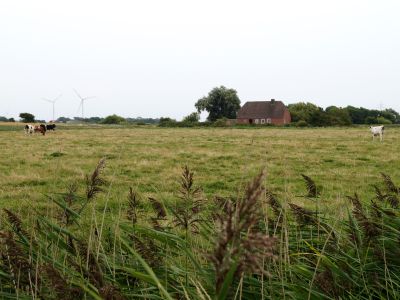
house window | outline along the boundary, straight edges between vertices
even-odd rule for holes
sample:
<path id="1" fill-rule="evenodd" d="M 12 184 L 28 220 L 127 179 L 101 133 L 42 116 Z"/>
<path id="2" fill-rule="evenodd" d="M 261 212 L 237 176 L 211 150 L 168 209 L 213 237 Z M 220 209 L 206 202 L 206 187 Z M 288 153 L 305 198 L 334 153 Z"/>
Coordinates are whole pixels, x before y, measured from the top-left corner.
<path id="1" fill-rule="evenodd" d="M 265 119 L 261 119 L 261 124 L 265 124 Z"/>
<path id="2" fill-rule="evenodd" d="M 267 124 L 271 124 L 272 122 L 270 118 L 269 118 L 265 121 L 267 121 Z"/>
<path id="3" fill-rule="evenodd" d="M 256 124 L 260 123 L 259 122 L 259 119 L 255 119 L 254 122 Z"/>

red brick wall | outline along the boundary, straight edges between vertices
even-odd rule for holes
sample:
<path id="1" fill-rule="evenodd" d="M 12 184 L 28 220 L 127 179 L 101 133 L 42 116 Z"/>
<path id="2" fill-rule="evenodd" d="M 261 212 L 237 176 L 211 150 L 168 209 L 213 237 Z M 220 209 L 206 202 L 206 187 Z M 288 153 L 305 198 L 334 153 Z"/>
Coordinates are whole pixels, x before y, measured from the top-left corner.
<path id="1" fill-rule="evenodd" d="M 289 109 L 285 109 L 284 115 L 285 123 L 286 124 L 292 123 L 291 122 L 291 115 L 289 111 Z"/>
<path id="2" fill-rule="evenodd" d="M 288 121 L 287 123 L 287 118 L 285 123 L 285 118 L 280 118 L 278 119 L 271 119 L 271 124 L 276 125 L 283 125 L 289 123 Z M 249 119 L 237 119 L 237 124 L 250 124 Z M 261 123 L 261 118 L 259 118 L 259 123 L 255 125 L 264 125 L 268 123 L 262 124 Z M 253 124 L 255 124 L 254 122 L 254 118 L 253 120 Z M 266 117 L 265 120 L 267 119 Z"/>
<path id="3" fill-rule="evenodd" d="M 237 119 L 237 124 L 249 124 L 249 120 L 247 119 Z"/>
<path id="4" fill-rule="evenodd" d="M 271 124 L 276 125 L 280 125 L 289 124 L 291 121 L 291 117 L 290 113 L 288 109 L 285 109 L 285 110 L 283 118 L 275 118 L 271 119 Z M 249 119 L 245 118 L 240 118 L 242 119 L 237 119 L 237 124 L 250 124 Z M 258 125 L 261 125 L 261 118 L 259 118 L 258 117 L 259 121 Z M 255 124 L 254 122 L 254 118 L 253 120 L 253 124 Z M 267 120 L 267 118 L 264 119 Z M 267 124 L 266 122 L 265 124 Z"/>

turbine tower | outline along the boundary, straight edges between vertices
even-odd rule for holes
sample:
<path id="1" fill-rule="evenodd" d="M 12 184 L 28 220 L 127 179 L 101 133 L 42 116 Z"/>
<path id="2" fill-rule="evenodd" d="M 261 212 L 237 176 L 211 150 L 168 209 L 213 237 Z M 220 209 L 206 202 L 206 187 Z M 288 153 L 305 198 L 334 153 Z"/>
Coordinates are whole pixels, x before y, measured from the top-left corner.
<path id="1" fill-rule="evenodd" d="M 52 117 L 52 121 L 55 121 L 55 104 L 58 99 L 63 95 L 61 94 L 55 98 L 51 100 L 46 98 L 43 98 L 43 100 L 47 102 L 52 103 L 52 110 L 53 108 L 52 113 L 53 113 Z"/>
<path id="2" fill-rule="evenodd" d="M 84 119 L 84 102 L 89 99 L 94 98 L 96 97 L 94 96 L 86 97 L 82 97 L 74 88 L 74 91 L 76 94 L 80 99 L 80 104 L 78 108 L 78 112 L 81 107 L 82 115 L 82 119 Z"/>

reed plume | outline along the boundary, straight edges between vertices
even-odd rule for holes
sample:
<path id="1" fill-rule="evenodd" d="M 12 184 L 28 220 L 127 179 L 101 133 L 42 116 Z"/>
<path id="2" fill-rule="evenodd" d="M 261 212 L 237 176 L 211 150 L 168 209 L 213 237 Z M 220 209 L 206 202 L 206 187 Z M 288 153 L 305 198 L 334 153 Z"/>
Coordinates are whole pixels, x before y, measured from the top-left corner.
<path id="1" fill-rule="evenodd" d="M 116 286 L 109 284 L 106 285 L 99 289 L 99 295 L 105 300 L 124 300 L 127 298 L 123 296 L 120 291 Z"/>
<path id="2" fill-rule="evenodd" d="M 390 176 L 382 172 L 381 175 L 382 177 L 387 190 L 390 192 L 397 194 L 399 194 L 400 189 L 395 185 Z"/>
<path id="3" fill-rule="evenodd" d="M 162 203 L 154 198 L 150 197 L 148 198 L 150 202 L 151 203 L 153 208 L 157 215 L 156 218 L 160 220 L 161 219 L 165 219 L 165 218 L 167 215 L 166 211 Z"/>
<path id="4" fill-rule="evenodd" d="M 106 158 L 102 158 L 98 163 L 94 171 L 91 176 L 86 175 L 86 196 L 87 200 L 91 200 L 92 199 L 99 193 L 103 191 L 102 186 L 107 182 L 101 177 L 101 173 L 105 167 Z"/>
<path id="5" fill-rule="evenodd" d="M 21 234 L 27 237 L 29 237 L 28 233 L 23 229 L 21 220 L 16 214 L 9 210 L 5 208 L 3 209 L 6 214 L 8 222 L 9 222 L 13 229 L 16 233 Z"/>
<path id="6" fill-rule="evenodd" d="M 66 206 L 63 210 L 60 217 L 62 222 L 67 226 L 72 224 L 75 218 L 75 217 L 72 211 L 69 210 L 73 210 L 72 207 L 77 198 L 77 195 L 76 195 L 78 188 L 77 184 L 73 183 L 74 184 L 70 184 L 67 188 L 67 192 L 63 194 L 63 199 L 64 201 Z"/>
<path id="7" fill-rule="evenodd" d="M 267 189 L 266 189 L 265 193 L 266 197 L 266 200 L 269 205 L 277 218 L 279 218 L 280 221 L 282 221 L 282 218 L 280 218 L 282 214 L 282 207 L 280 203 L 277 199 L 275 195 L 273 194 L 271 190 Z"/>
<path id="8" fill-rule="evenodd" d="M 198 233 L 199 231 L 198 223 L 202 221 L 200 217 L 198 216 L 201 209 L 202 202 L 201 191 L 200 187 L 194 187 L 194 173 L 189 170 L 188 166 L 184 166 L 181 177 L 180 196 L 179 195 L 180 200 L 177 204 L 176 208 L 171 210 L 174 217 L 173 221 L 174 225 L 182 228 L 185 230 L 191 230 L 192 233 Z"/>
<path id="9" fill-rule="evenodd" d="M 337 288 L 334 277 L 333 276 L 332 270 L 327 267 L 326 266 L 324 271 L 318 273 L 315 278 L 315 283 L 325 294 L 329 295 L 334 298 L 337 299 L 339 298 Z"/>
<path id="10" fill-rule="evenodd" d="M 308 210 L 309 209 L 304 208 L 292 203 L 289 203 L 289 206 L 295 216 L 298 223 L 302 225 L 310 225 L 318 223 L 312 211 Z"/>
<path id="11" fill-rule="evenodd" d="M 381 190 L 377 185 L 373 185 L 375 192 L 375 198 L 381 202 L 384 202 L 386 199 L 387 195 L 383 194 Z"/>
<path id="12" fill-rule="evenodd" d="M 386 196 L 386 199 L 388 203 L 389 203 L 392 208 L 398 208 L 399 206 L 399 202 L 400 202 L 398 197 L 396 197 L 398 196 L 394 194 L 390 194 Z"/>
<path id="13" fill-rule="evenodd" d="M 154 229 L 161 231 L 165 229 L 163 225 L 159 222 L 166 219 L 167 213 L 163 204 L 155 198 L 150 197 L 148 198 L 152 206 L 154 211 L 155 211 L 156 215 L 155 217 L 150 217 L 150 220 Z"/>
<path id="14" fill-rule="evenodd" d="M 155 267 L 160 265 L 163 260 L 162 257 L 159 252 L 157 246 L 151 239 L 143 237 L 142 239 L 139 238 L 132 234 L 128 235 L 134 243 L 135 247 L 137 251 L 146 261 L 151 267 Z"/>
<path id="15" fill-rule="evenodd" d="M 317 187 L 315 182 L 308 176 L 304 174 L 301 174 L 305 182 L 307 191 L 308 193 L 306 197 L 313 198 L 315 198 L 319 196 L 320 192 Z"/>
<path id="16" fill-rule="evenodd" d="M 139 203 L 139 201 L 137 193 L 131 187 L 129 188 L 128 201 L 128 208 L 127 213 L 128 219 L 133 223 L 131 224 L 136 224 L 137 220 L 137 207 Z"/>
<path id="17" fill-rule="evenodd" d="M 21 245 L 16 241 L 14 236 L 12 232 L 4 232 L 0 234 L 0 258 L 5 271 L 10 274 L 12 278 L 15 285 L 15 289 L 26 289 L 35 292 L 40 283 L 40 278 L 37 278 L 36 283 L 37 281 L 38 285 L 36 285 L 33 281 L 35 278 L 35 268 L 32 264 L 29 254 L 25 253 Z"/>
<path id="18" fill-rule="evenodd" d="M 43 272 L 48 283 L 49 288 L 53 290 L 57 298 L 58 299 L 73 300 L 82 298 L 84 292 L 80 288 L 76 287 L 72 287 L 66 278 L 57 270 L 50 264 L 46 264 L 39 269 Z"/>
<path id="19" fill-rule="evenodd" d="M 353 209 L 353 214 L 355 218 L 361 226 L 363 228 L 364 234 L 367 239 L 370 239 L 379 235 L 379 229 L 375 223 L 370 220 L 369 219 L 364 210 L 361 202 L 357 193 L 355 193 L 354 196 L 347 196 L 347 197 L 352 203 L 354 208 Z"/>
<path id="20" fill-rule="evenodd" d="M 263 170 L 252 182 L 247 185 L 245 197 L 241 199 L 235 204 L 231 201 L 226 202 L 224 211 L 218 215 L 218 220 L 219 230 L 215 244 L 215 248 L 210 257 L 215 269 L 216 277 L 216 291 L 219 292 L 226 277 L 233 265 L 237 266 L 233 276 L 235 278 L 244 272 L 264 272 L 262 262 L 265 257 L 272 257 L 276 241 L 271 237 L 260 232 L 253 232 L 253 226 L 261 220 L 262 216 L 259 209 L 259 199 L 264 190 L 262 184 L 265 174 Z"/>

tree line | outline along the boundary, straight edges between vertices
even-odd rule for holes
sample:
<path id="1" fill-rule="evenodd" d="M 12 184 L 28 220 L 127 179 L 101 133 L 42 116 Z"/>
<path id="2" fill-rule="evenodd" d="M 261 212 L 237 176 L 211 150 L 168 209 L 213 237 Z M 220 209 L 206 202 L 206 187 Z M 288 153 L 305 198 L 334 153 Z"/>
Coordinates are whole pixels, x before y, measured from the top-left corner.
<path id="1" fill-rule="evenodd" d="M 325 109 L 311 103 L 298 102 L 298 103 L 287 105 L 291 115 L 293 123 L 299 126 L 345 126 L 355 124 L 400 124 L 400 117 L 399 113 L 392 109 L 379 110 L 369 109 L 361 107 L 348 106 L 343 108 L 342 107 L 330 106 Z"/>
<path id="2" fill-rule="evenodd" d="M 377 110 L 351 106 L 344 107 L 330 106 L 324 109 L 310 102 L 297 102 L 299 103 L 289 104 L 288 108 L 291 114 L 292 120 L 292 125 L 301 126 L 346 126 L 354 124 L 400 124 L 400 116 L 398 112 L 393 109 Z M 223 118 L 232 119 L 236 118 L 236 114 L 240 107 L 240 100 L 237 94 L 236 90 L 221 86 L 211 90 L 208 95 L 198 100 L 195 105 L 197 112 L 206 111 L 209 113 L 206 121 L 215 122 Z M 194 113 L 183 119 L 187 122 Z"/>
<path id="3" fill-rule="evenodd" d="M 76 117 L 72 118 L 64 117 L 60 117 L 55 121 L 58 123 L 63 123 L 74 122 L 94 124 L 136 124 L 140 125 L 149 124 L 158 124 L 160 120 L 159 118 L 144 118 L 140 117 L 134 118 L 125 118 L 114 114 L 106 117 L 94 117 L 86 118 Z M 28 113 L 19 113 L 20 122 L 27 123 L 47 123 L 43 120 L 36 119 L 35 115 Z M 17 122 L 12 118 L 8 118 L 0 116 L 0 122 Z"/>
<path id="4" fill-rule="evenodd" d="M 235 119 L 241 103 L 236 90 L 221 86 L 213 88 L 206 96 L 199 99 L 194 105 L 196 110 L 185 117 L 180 121 L 167 117 L 155 118 L 124 118 L 114 114 L 103 118 L 99 117 L 83 118 L 75 117 L 72 119 L 64 117 L 57 118 L 57 122 L 65 123 L 73 121 L 82 123 L 101 124 L 154 124 L 158 124 L 165 127 L 177 127 L 206 126 L 210 125 L 223 126 L 227 125 L 227 119 Z M 292 119 L 292 123 L 289 125 L 301 127 L 310 126 L 348 126 L 354 124 L 400 124 L 400 116 L 398 112 L 391 108 L 382 110 L 370 109 L 359 107 L 350 106 L 344 107 L 330 106 L 324 109 L 310 102 L 298 102 L 287 106 L 291 114 Z M 35 120 L 35 116 L 29 113 L 20 113 L 21 122 L 45 122 L 41 120 Z M 207 122 L 200 122 L 200 113 L 204 111 L 208 112 Z M 6 122 L 15 121 L 14 119 L 8 119 L 4 117 L 0 117 L 0 121 Z"/>

